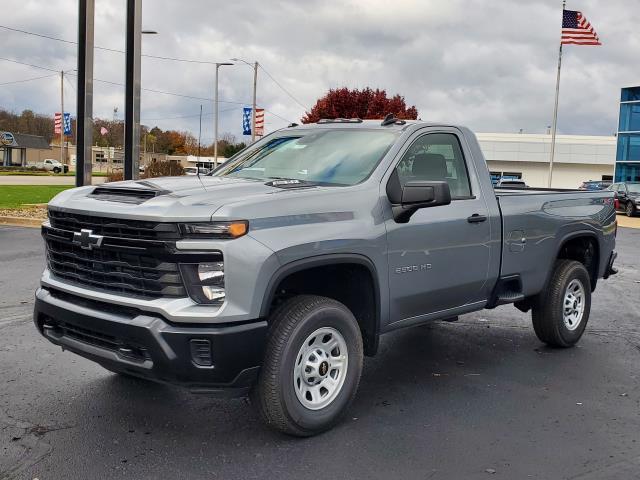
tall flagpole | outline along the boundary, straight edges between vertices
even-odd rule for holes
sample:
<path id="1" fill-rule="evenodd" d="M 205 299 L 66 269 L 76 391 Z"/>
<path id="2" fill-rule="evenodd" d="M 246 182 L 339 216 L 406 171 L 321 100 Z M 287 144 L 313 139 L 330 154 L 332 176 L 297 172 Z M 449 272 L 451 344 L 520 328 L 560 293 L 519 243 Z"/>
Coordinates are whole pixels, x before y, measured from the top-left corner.
<path id="1" fill-rule="evenodd" d="M 551 188 L 552 183 L 553 167 L 555 148 L 557 122 L 557 118 L 559 95 L 561 67 L 562 53 L 562 23 L 561 26 L 561 39 L 559 48 L 559 52 L 557 74 L 555 98 L 554 110 L 552 128 L 552 137 L 551 142 L 550 157 L 548 181 L 548 187 Z M 562 17 L 564 20 L 564 12 L 566 5 L 566 0 L 563 0 L 563 13 Z"/>

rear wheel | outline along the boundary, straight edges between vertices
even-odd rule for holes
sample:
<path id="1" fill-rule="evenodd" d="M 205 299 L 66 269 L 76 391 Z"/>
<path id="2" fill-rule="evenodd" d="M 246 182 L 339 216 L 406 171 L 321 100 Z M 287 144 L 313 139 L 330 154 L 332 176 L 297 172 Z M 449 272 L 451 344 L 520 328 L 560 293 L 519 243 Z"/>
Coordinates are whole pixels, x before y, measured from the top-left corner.
<path id="1" fill-rule="evenodd" d="M 579 341 L 586 327 L 590 313 L 591 295 L 591 289 L 589 273 L 581 262 L 569 260 L 557 260 L 550 280 L 544 291 L 540 293 L 533 303 L 532 314 L 533 325 L 536 334 L 541 341 L 555 347 L 570 347 Z"/>
<path id="2" fill-rule="evenodd" d="M 257 386 L 251 392 L 252 403 L 256 406 L 263 420 L 271 427 L 285 433 L 297 436 L 310 436 L 329 429 L 339 421 L 355 396 L 361 374 L 363 359 L 363 348 L 359 326 L 352 313 L 342 304 L 326 297 L 303 295 L 289 300 L 279 307 L 270 318 L 271 327 L 264 361 Z"/>
<path id="3" fill-rule="evenodd" d="M 625 210 L 627 216 L 629 217 L 633 217 L 635 214 L 635 208 L 632 202 L 631 201 L 627 201 L 626 207 Z"/>

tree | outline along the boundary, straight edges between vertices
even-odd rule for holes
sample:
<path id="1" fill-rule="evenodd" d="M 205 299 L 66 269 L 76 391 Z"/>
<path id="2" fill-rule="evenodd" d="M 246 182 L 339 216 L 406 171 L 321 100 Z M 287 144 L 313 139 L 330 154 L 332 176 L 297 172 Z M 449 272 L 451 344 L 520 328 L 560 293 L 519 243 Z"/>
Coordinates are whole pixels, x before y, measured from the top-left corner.
<path id="1" fill-rule="evenodd" d="M 407 107 L 404 97 L 397 94 L 389 99 L 385 90 L 378 89 L 374 90 L 368 87 L 361 90 L 344 88 L 330 89 L 327 94 L 320 98 L 309 112 L 301 119 L 302 123 L 314 123 L 323 118 L 339 118 L 382 119 L 391 112 L 396 118 L 405 119 L 417 119 L 418 113 L 415 106 Z"/>

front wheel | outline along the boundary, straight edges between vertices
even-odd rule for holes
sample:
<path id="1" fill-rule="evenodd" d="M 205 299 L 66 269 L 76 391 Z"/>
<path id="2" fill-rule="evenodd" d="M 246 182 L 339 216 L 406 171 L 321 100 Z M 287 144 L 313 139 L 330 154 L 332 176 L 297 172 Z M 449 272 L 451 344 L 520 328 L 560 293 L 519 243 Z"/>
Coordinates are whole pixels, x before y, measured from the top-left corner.
<path id="1" fill-rule="evenodd" d="M 570 347 L 579 341 L 586 327 L 590 313 L 591 299 L 591 289 L 589 273 L 581 262 L 569 260 L 557 260 L 551 278 L 544 291 L 539 294 L 533 303 L 532 314 L 533 325 L 536 334 L 541 341 L 555 347 Z"/>
<path id="2" fill-rule="evenodd" d="M 53 170 L 54 173 L 57 174 L 61 172 L 60 168 L 58 167 L 54 167 Z"/>
<path id="3" fill-rule="evenodd" d="M 627 201 L 626 207 L 625 210 L 627 216 L 629 217 L 633 217 L 635 214 L 635 209 L 633 204 L 631 201 Z"/>
<path id="4" fill-rule="evenodd" d="M 277 309 L 270 319 L 271 326 L 264 361 L 257 386 L 251 391 L 251 399 L 265 422 L 271 427 L 285 433 L 297 436 L 310 436 L 329 429 L 338 422 L 355 396 L 361 375 L 363 360 L 362 338 L 358 324 L 350 310 L 339 302 L 325 297 L 306 295 L 301 295 L 288 300 Z"/>

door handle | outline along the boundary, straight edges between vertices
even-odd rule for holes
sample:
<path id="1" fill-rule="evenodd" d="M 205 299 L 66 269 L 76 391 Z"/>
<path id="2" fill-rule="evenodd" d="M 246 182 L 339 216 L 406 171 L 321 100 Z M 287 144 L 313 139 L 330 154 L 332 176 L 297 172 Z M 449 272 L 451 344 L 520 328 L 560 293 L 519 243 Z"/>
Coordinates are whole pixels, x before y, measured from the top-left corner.
<path id="1" fill-rule="evenodd" d="M 483 222 L 487 220 L 487 218 L 485 215 L 481 215 L 476 213 L 466 219 L 470 223 L 478 223 Z"/>

